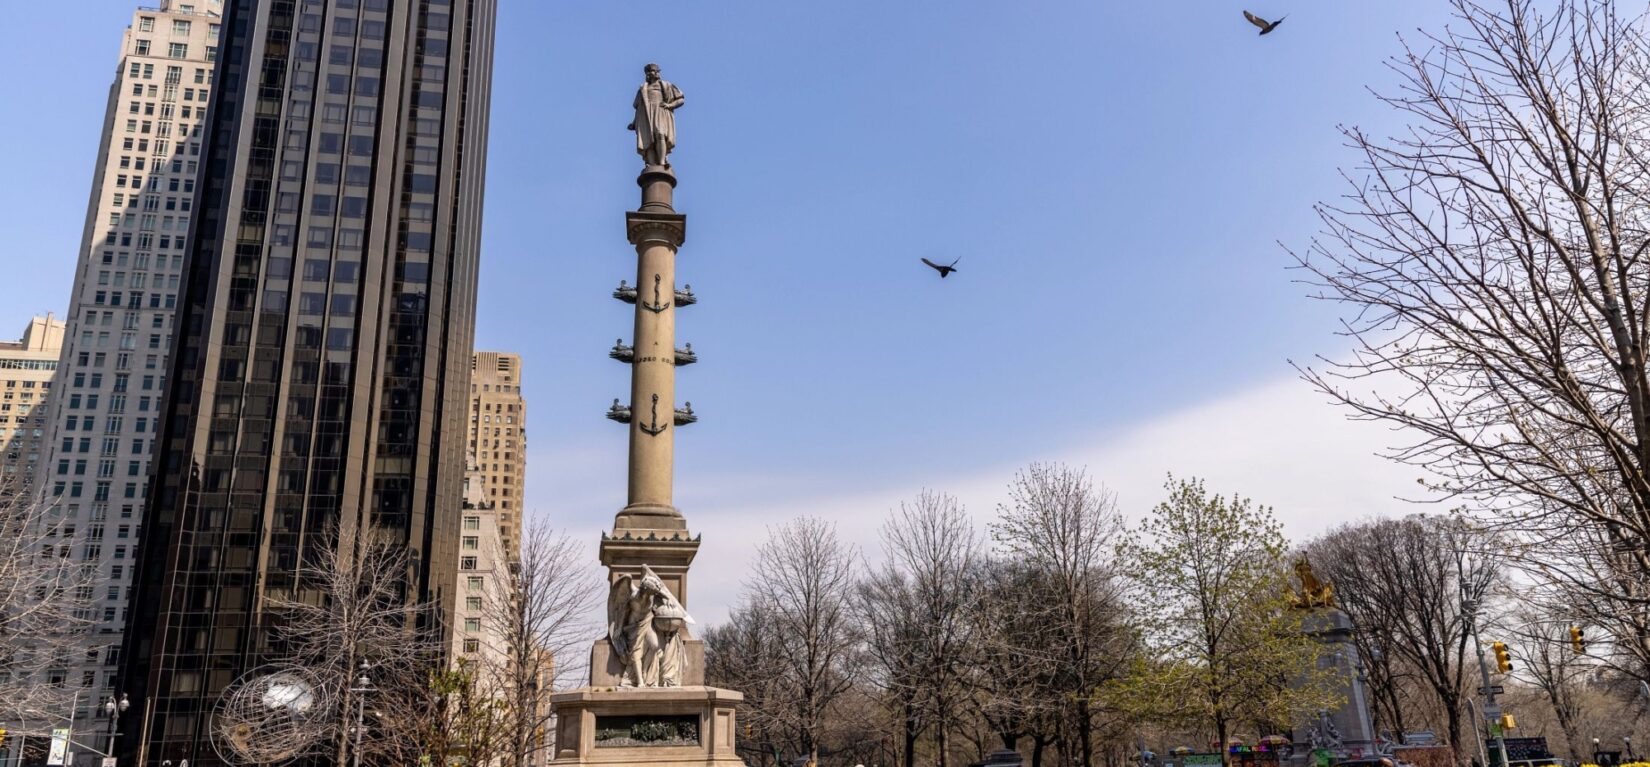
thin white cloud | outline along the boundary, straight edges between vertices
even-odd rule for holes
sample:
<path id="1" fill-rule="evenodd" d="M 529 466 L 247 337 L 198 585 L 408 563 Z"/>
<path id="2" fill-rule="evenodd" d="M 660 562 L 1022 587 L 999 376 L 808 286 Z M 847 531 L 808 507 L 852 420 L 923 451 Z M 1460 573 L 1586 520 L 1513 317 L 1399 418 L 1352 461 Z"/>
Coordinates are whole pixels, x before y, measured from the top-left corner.
<path id="1" fill-rule="evenodd" d="M 1398 438 L 1381 425 L 1351 421 L 1299 379 L 1289 377 L 1173 412 L 1102 438 L 1093 445 L 1050 454 L 1020 456 L 995 467 L 962 473 L 934 484 L 933 489 L 957 495 L 982 526 L 994 516 L 1014 472 L 1032 461 L 1055 461 L 1086 468 L 1092 478 L 1114 491 L 1123 511 L 1133 519 L 1143 515 L 1162 498 L 1166 474 L 1204 479 L 1211 492 L 1242 495 L 1273 507 L 1291 539 L 1302 540 L 1339 523 L 1367 517 L 1408 513 L 1414 506 L 1396 498 L 1415 496 L 1419 471 L 1392 463 L 1376 455 Z M 869 561 L 878 560 L 877 531 L 888 511 L 923 489 L 917 486 L 854 488 L 844 480 L 842 492 L 812 497 L 800 496 L 795 485 L 752 483 L 772 490 L 758 498 L 744 492 L 737 506 L 692 510 L 689 522 L 705 539 L 692 573 L 692 609 L 702 625 L 719 622 L 737 598 L 750 561 L 771 525 L 806 514 L 834 521 L 841 536 L 859 547 Z"/>

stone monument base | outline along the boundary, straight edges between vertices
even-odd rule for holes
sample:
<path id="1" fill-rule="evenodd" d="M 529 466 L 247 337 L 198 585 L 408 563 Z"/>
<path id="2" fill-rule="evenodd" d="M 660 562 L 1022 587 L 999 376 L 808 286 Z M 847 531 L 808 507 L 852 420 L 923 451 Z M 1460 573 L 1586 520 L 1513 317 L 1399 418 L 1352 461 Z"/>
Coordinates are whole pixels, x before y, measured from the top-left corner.
<path id="1" fill-rule="evenodd" d="M 736 705 L 744 699 L 742 693 L 705 686 L 688 686 L 669 688 L 634 688 L 588 687 L 552 695 L 551 701 L 558 718 L 555 766 L 598 765 L 622 767 L 648 765 L 700 765 L 720 767 L 746 767 L 735 753 Z"/>

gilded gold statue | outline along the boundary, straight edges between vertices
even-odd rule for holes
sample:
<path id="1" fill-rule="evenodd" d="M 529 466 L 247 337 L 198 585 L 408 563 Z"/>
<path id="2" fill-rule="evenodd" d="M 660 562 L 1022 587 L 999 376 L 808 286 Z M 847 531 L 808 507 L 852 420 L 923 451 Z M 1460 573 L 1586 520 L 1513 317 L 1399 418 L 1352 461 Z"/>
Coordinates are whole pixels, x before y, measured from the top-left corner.
<path id="1" fill-rule="evenodd" d="M 1296 609 L 1308 609 L 1333 606 L 1334 585 L 1318 580 L 1308 560 L 1303 556 L 1296 564 L 1294 569 L 1300 581 L 1299 587 L 1290 593 L 1290 602 Z"/>

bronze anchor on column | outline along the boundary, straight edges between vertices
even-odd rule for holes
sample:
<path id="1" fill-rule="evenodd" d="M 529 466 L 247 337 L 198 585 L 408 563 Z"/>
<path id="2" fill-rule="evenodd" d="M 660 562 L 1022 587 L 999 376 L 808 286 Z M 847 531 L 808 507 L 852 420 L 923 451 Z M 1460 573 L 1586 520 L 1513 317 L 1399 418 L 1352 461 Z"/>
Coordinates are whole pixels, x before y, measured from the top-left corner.
<path id="1" fill-rule="evenodd" d="M 668 422 L 660 426 L 657 416 L 657 406 L 659 398 L 656 393 L 652 395 L 651 420 L 650 424 L 642 424 L 638 421 L 637 426 L 643 432 L 652 436 L 656 436 L 666 430 L 670 425 Z"/>
<path id="2" fill-rule="evenodd" d="M 670 308 L 671 304 L 668 302 L 661 304 L 660 301 L 662 276 L 655 273 L 654 300 L 652 304 L 640 304 L 642 308 L 646 309 L 655 313 L 660 313 Z"/>

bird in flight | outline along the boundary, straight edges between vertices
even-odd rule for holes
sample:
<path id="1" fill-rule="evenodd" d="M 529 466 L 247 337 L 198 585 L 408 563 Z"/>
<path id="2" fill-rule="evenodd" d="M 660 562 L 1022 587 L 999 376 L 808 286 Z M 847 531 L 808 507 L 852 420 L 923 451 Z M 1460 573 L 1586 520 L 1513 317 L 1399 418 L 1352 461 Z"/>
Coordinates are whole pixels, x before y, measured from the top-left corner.
<path id="1" fill-rule="evenodd" d="M 924 257 L 919 260 L 928 266 L 938 271 L 942 279 L 946 277 L 951 273 L 958 270 L 955 267 L 956 263 L 960 262 L 960 257 L 949 265 L 938 264 Z"/>
<path id="2" fill-rule="evenodd" d="M 1269 22 L 1265 19 L 1261 18 L 1246 10 L 1242 12 L 1246 20 L 1260 29 L 1259 35 L 1265 35 L 1271 32 L 1283 22 L 1285 18 L 1280 18 L 1276 21 Z"/>

